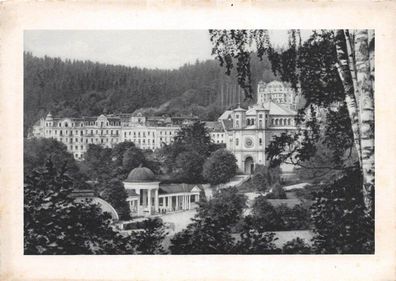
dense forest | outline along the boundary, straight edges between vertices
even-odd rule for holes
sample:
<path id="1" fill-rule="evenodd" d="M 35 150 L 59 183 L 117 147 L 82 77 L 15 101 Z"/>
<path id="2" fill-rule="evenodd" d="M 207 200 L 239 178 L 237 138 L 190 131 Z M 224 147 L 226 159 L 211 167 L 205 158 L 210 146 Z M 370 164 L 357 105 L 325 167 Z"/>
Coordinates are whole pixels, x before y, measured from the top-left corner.
<path id="1" fill-rule="evenodd" d="M 187 64 L 175 70 L 150 69 L 106 64 L 84 61 L 46 57 L 37 57 L 27 52 L 24 55 L 24 129 L 25 135 L 37 119 L 45 116 L 50 110 L 54 116 L 68 116 L 73 117 L 124 112 L 129 113 L 141 110 L 150 114 L 159 115 L 167 114 L 171 115 L 194 114 L 205 120 L 215 120 L 223 110 L 236 104 L 239 100 L 236 79 L 225 75 L 224 71 L 216 60 L 197 61 L 193 64 Z M 269 61 L 265 58 L 261 61 L 252 55 L 252 81 L 254 86 L 260 79 L 269 82 L 275 78 L 271 71 Z"/>

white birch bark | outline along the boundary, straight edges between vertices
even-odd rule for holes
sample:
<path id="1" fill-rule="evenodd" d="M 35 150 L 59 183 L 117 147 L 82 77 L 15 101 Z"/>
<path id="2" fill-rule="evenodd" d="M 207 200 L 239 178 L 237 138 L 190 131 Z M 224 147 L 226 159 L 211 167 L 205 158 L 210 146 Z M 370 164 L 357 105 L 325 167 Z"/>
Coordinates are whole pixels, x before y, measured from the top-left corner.
<path id="1" fill-rule="evenodd" d="M 360 106 L 359 110 L 360 114 L 360 131 L 361 141 L 362 161 L 363 183 L 363 189 L 366 208 L 370 214 L 373 209 L 373 196 L 375 181 L 374 177 L 375 173 L 374 144 L 374 98 L 373 87 L 370 75 L 370 62 L 368 40 L 368 30 L 357 30 L 355 37 L 355 55 L 356 63 L 357 85 L 359 89 L 360 97 Z"/>
<path id="2" fill-rule="evenodd" d="M 360 135 L 359 112 L 355 94 L 356 92 L 353 84 L 348 56 L 347 46 L 344 31 L 342 30 L 336 30 L 336 46 L 337 58 L 338 62 L 337 67 L 345 92 L 345 100 L 348 110 L 351 121 L 353 135 L 355 147 L 358 155 L 360 165 L 362 164 L 361 162 L 362 158 L 361 153 L 361 140 Z"/>

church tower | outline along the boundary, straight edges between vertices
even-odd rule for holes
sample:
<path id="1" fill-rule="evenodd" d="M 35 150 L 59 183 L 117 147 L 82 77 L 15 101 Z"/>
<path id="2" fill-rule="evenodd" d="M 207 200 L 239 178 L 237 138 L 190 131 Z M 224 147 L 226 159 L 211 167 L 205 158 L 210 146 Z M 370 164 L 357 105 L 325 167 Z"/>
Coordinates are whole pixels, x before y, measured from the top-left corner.
<path id="1" fill-rule="evenodd" d="M 269 114 L 269 110 L 267 110 L 262 106 L 264 105 L 260 104 L 256 107 L 257 121 L 257 128 L 260 129 L 264 129 L 267 127 L 266 118 Z"/>
<path id="2" fill-rule="evenodd" d="M 263 104 L 265 103 L 267 99 L 266 94 L 266 83 L 262 81 L 261 80 L 258 84 L 257 89 L 257 104 Z"/>
<path id="3" fill-rule="evenodd" d="M 241 129 L 245 127 L 246 119 L 246 110 L 242 108 L 238 105 L 238 107 L 237 108 L 233 110 L 233 128 L 237 129 Z"/>

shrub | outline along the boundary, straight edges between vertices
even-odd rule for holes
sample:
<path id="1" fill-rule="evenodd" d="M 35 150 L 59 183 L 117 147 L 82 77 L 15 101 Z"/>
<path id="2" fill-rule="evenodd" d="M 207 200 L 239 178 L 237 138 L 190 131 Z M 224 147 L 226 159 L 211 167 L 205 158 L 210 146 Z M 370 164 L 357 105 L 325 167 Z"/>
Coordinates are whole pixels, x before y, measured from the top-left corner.
<path id="1" fill-rule="evenodd" d="M 280 184 L 276 184 L 272 189 L 271 192 L 266 195 L 266 198 L 269 199 L 285 199 L 287 198 L 286 193 L 283 188 Z"/>
<path id="2" fill-rule="evenodd" d="M 308 209 L 301 205 L 297 205 L 292 208 L 287 207 L 285 204 L 275 207 L 263 196 L 258 196 L 253 205 L 252 216 L 256 224 L 266 231 L 298 230 L 306 229 L 310 229 L 310 215 Z"/>
<path id="3" fill-rule="evenodd" d="M 255 199 L 252 208 L 252 215 L 256 225 L 262 229 L 266 231 L 274 231 L 283 230 L 283 223 L 282 219 L 276 211 L 276 209 L 268 201 L 264 196 L 260 196 Z"/>
<path id="4" fill-rule="evenodd" d="M 206 180 L 213 185 L 227 182 L 230 179 L 236 174 L 237 166 L 236 162 L 237 162 L 235 157 L 232 153 L 225 149 L 219 149 L 212 153 L 210 157 L 206 161 L 203 167 L 203 175 Z"/>
<path id="5" fill-rule="evenodd" d="M 305 242 L 305 240 L 298 237 L 292 240 L 285 243 L 282 248 L 282 252 L 285 254 L 308 254 L 312 253 L 311 247 Z"/>
<path id="6" fill-rule="evenodd" d="M 321 253 L 339 254 L 344 253 L 353 254 L 374 253 L 374 220 L 365 213 L 362 190 L 362 178 L 360 170 L 356 167 L 345 170 L 344 176 L 330 184 L 325 185 L 322 191 L 315 194 L 316 199 L 311 208 L 313 225 L 315 234 L 314 239 L 314 245 L 316 252 Z"/>
<path id="7" fill-rule="evenodd" d="M 257 165 L 252 179 L 252 184 L 255 188 L 257 190 L 261 192 L 265 192 L 272 187 L 280 183 L 281 179 L 280 178 L 281 171 L 279 167 L 280 166 L 274 167 L 269 167 L 261 165 Z"/>

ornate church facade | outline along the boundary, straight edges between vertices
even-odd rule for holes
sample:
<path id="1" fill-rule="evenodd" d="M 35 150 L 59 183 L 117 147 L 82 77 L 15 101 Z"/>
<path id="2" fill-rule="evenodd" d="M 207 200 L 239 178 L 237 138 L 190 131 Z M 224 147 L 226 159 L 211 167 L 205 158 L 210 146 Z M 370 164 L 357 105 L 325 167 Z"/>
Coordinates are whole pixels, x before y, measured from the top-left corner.
<path id="1" fill-rule="evenodd" d="M 228 110 L 223 113 L 218 120 L 221 126 L 212 126 L 211 133 L 212 139 L 216 142 L 216 135 L 222 136 L 221 140 L 231 152 L 235 155 L 239 169 L 244 173 L 249 174 L 253 173 L 255 165 L 267 165 L 265 150 L 273 136 L 277 136 L 284 132 L 296 130 L 296 100 L 297 96 L 293 90 L 287 85 L 281 82 L 275 81 L 266 84 L 263 82 L 258 82 L 257 97 L 257 104 L 251 106 L 246 109 L 239 106 L 232 110 Z M 292 166 L 284 164 L 281 168 L 284 174 L 292 173 Z"/>

